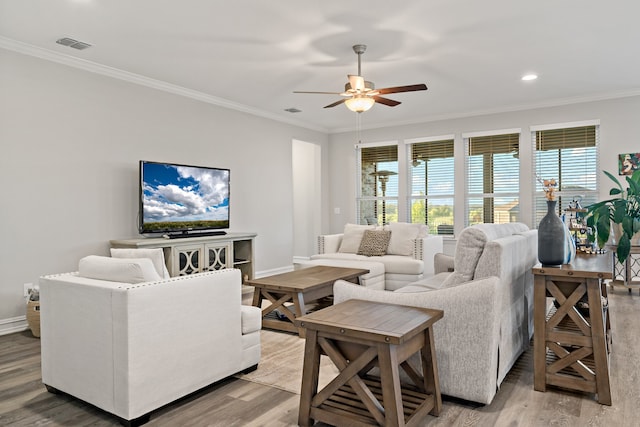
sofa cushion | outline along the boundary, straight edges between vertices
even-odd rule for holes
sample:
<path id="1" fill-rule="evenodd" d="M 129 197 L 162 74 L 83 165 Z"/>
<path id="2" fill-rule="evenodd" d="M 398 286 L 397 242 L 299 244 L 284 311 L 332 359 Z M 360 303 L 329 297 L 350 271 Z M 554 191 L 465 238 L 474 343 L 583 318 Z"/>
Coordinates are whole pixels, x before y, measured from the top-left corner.
<path id="1" fill-rule="evenodd" d="M 349 253 L 356 254 L 358 250 L 365 231 L 366 230 L 371 230 L 375 229 L 375 226 L 353 224 L 347 223 L 344 228 L 344 231 L 341 244 L 338 252 L 343 253 Z"/>
<path id="2" fill-rule="evenodd" d="M 129 259 L 124 259 L 91 255 L 81 259 L 79 262 L 79 275 L 82 277 L 117 282 L 128 283 L 134 283 L 149 282 L 161 280 L 161 278 L 156 271 L 151 260 L 147 258 Z"/>
<path id="3" fill-rule="evenodd" d="M 383 256 L 379 256 L 369 257 L 368 260 L 383 263 L 385 267 L 385 273 L 391 273 L 402 274 L 419 275 L 423 274 L 424 268 L 424 262 L 410 257 L 397 255 L 385 255 Z"/>
<path id="4" fill-rule="evenodd" d="M 150 258 L 156 271 L 161 278 L 166 279 L 171 278 L 166 267 L 164 257 L 164 252 L 162 248 L 110 248 L 111 257 L 116 258 L 134 259 L 139 258 Z"/>
<path id="5" fill-rule="evenodd" d="M 368 256 L 380 256 L 385 255 L 388 247 L 391 235 L 391 231 L 385 230 L 365 230 L 363 236 L 362 240 L 356 254 Z"/>
<path id="6" fill-rule="evenodd" d="M 385 230 L 391 231 L 391 238 L 387 250 L 387 254 L 397 255 L 412 256 L 414 249 L 414 239 L 427 236 L 426 226 L 422 224 L 402 223 L 395 222 L 385 225 Z"/>
<path id="7" fill-rule="evenodd" d="M 472 226 L 464 229 L 459 236 L 455 251 L 454 260 L 454 272 L 445 280 L 444 287 L 451 286 L 460 283 L 469 281 L 473 279 L 477 263 L 481 255 L 488 238 L 482 227 Z"/>

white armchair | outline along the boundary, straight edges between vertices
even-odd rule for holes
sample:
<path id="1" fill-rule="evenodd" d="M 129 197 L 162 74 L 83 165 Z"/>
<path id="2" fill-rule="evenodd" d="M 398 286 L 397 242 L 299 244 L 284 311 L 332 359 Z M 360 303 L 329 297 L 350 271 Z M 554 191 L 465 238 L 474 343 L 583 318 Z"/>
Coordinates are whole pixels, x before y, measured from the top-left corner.
<path id="1" fill-rule="evenodd" d="M 260 357 L 261 312 L 257 307 L 241 306 L 241 272 L 231 269 L 172 278 L 147 281 L 156 273 L 149 259 L 122 259 L 103 257 L 89 257 L 81 262 L 79 272 L 48 276 L 40 278 L 41 302 L 42 378 L 49 391 L 67 393 L 115 415 L 126 425 L 145 423 L 150 412 L 177 399 L 238 372 L 257 367 Z M 118 281 L 108 281 L 108 275 L 118 277 Z"/>

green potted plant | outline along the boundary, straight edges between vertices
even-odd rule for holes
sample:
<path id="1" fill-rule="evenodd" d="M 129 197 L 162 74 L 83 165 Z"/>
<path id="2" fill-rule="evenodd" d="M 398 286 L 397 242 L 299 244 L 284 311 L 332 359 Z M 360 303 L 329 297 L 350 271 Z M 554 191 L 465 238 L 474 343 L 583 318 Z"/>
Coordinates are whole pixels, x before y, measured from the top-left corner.
<path id="1" fill-rule="evenodd" d="M 617 245 L 616 254 L 619 262 L 623 263 L 627 258 L 630 252 L 632 239 L 636 233 L 640 232 L 640 168 L 630 176 L 626 176 L 627 188 L 623 188 L 619 180 L 609 172 L 603 171 L 616 185 L 609 190 L 609 195 L 616 197 L 593 204 L 587 207 L 587 224 L 594 232 L 590 236 L 591 241 L 597 240 L 598 247 L 603 248 L 608 241 L 612 232 L 616 239 L 615 244 Z"/>

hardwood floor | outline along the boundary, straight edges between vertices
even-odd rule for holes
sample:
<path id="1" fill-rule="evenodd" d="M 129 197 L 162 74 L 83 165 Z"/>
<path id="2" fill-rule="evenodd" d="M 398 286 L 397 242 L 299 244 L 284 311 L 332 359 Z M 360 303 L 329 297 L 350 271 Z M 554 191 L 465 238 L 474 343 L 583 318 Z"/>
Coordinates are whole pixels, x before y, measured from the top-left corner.
<path id="1" fill-rule="evenodd" d="M 613 350 L 611 356 L 611 384 L 613 405 L 609 407 L 597 403 L 591 395 L 552 389 L 542 394 L 533 390 L 532 350 L 524 354 L 509 374 L 491 405 L 481 406 L 444 397 L 441 417 L 427 416 L 422 426 L 639 426 L 640 377 L 640 297 L 637 292 L 631 295 L 624 290 L 609 291 L 613 336 Z M 119 426 L 115 418 L 79 400 L 63 395 L 54 395 L 47 392 L 42 384 L 40 374 L 40 341 L 27 331 L 0 337 L 0 426 Z M 240 379 L 232 378 L 207 388 L 152 413 L 148 426 L 297 426 L 298 394 Z"/>

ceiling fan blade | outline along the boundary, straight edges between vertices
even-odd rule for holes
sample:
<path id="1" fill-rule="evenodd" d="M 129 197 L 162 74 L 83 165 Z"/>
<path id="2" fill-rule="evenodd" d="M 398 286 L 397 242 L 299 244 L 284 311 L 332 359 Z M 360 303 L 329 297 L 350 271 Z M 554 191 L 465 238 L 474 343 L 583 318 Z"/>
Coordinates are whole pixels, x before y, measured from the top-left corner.
<path id="1" fill-rule="evenodd" d="M 373 99 L 378 103 L 393 107 L 398 105 L 402 103 L 401 102 L 378 96 L 373 96 Z"/>
<path id="2" fill-rule="evenodd" d="M 424 84 L 416 84 L 412 85 L 393 87 L 388 88 L 376 89 L 379 94 L 385 94 L 405 92 L 427 90 L 427 86 Z"/>
<path id="3" fill-rule="evenodd" d="M 342 99 L 340 100 L 335 102 L 324 107 L 325 108 L 331 108 L 341 104 L 345 102 L 346 100 L 347 99 Z"/>
<path id="4" fill-rule="evenodd" d="M 365 88 L 365 82 L 363 77 L 358 75 L 348 75 L 349 81 L 351 88 L 352 89 L 358 91 L 363 91 Z"/>
<path id="5" fill-rule="evenodd" d="M 293 91 L 293 93 L 315 94 L 324 94 L 339 95 L 342 93 L 338 92 L 331 92 L 313 91 Z"/>

